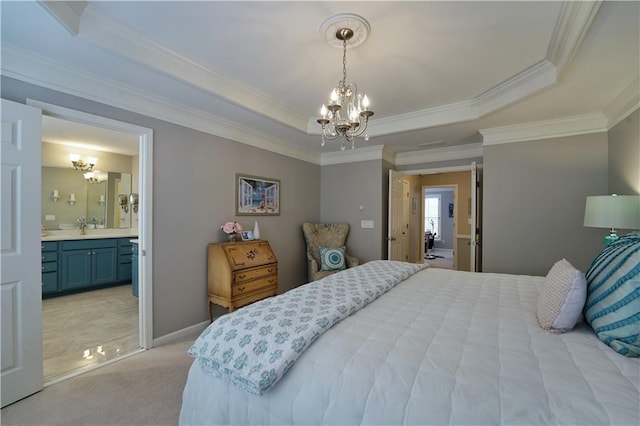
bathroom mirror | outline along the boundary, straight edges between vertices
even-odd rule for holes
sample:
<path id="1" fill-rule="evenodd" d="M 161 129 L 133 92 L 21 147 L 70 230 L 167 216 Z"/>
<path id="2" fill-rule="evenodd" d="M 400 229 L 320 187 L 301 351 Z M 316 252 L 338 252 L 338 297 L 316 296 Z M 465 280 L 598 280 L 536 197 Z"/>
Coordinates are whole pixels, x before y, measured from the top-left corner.
<path id="1" fill-rule="evenodd" d="M 77 222 L 80 217 L 85 217 L 88 228 L 131 228 L 131 212 L 129 198 L 132 187 L 132 178 L 130 173 L 106 172 L 101 172 L 102 180 L 98 183 L 92 183 L 85 180 L 83 173 L 69 168 L 51 167 L 42 166 L 42 200 L 41 223 L 49 230 L 77 228 Z M 119 202 L 119 194 L 125 194 L 126 210 Z"/>

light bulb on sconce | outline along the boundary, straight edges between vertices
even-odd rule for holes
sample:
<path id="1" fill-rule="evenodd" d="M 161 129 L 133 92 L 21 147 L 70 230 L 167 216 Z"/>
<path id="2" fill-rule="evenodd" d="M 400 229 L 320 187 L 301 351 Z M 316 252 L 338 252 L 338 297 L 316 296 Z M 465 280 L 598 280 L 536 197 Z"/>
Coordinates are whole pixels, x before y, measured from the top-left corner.
<path id="1" fill-rule="evenodd" d="M 76 204 L 76 201 L 75 194 L 72 193 L 69 195 L 69 199 L 67 201 L 69 204 L 70 205 L 72 206 Z"/>
<path id="2" fill-rule="evenodd" d="M 60 198 L 59 193 L 60 192 L 56 189 L 54 189 L 51 194 L 51 197 L 50 197 L 53 202 L 58 202 L 59 198 Z"/>

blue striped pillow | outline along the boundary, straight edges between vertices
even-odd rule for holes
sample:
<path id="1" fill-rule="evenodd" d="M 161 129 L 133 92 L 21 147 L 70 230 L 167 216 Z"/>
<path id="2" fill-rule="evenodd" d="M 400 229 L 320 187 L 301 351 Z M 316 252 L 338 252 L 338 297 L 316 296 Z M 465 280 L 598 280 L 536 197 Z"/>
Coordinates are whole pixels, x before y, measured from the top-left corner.
<path id="1" fill-rule="evenodd" d="M 587 299 L 584 310 L 586 319 L 601 340 L 620 354 L 631 357 L 640 356 L 640 236 L 636 234 L 628 234 L 607 247 L 595 258 L 586 274 L 587 286 Z"/>

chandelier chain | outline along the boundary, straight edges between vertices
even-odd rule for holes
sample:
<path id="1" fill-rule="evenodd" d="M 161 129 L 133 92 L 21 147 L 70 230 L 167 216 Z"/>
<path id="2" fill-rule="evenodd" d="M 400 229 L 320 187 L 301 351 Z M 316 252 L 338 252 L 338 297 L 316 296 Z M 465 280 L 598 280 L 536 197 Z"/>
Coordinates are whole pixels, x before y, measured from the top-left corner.
<path id="1" fill-rule="evenodd" d="M 346 39 L 343 39 L 343 79 L 342 81 L 343 85 L 346 85 L 347 78 L 346 63 L 346 49 L 347 51 L 346 44 Z"/>

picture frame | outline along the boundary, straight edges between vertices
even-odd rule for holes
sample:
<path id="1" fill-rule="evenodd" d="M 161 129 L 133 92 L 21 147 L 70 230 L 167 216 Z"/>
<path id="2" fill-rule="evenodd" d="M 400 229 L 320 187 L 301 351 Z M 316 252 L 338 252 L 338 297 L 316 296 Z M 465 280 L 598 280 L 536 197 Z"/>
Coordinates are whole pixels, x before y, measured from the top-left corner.
<path id="1" fill-rule="evenodd" d="M 280 215 L 280 180 L 278 179 L 259 177 L 246 174 L 236 173 L 236 216 L 275 216 Z"/>
<path id="2" fill-rule="evenodd" d="M 252 241 L 255 239 L 254 236 L 253 231 L 249 230 L 245 231 L 241 231 L 241 233 L 240 233 L 242 241 Z"/>

